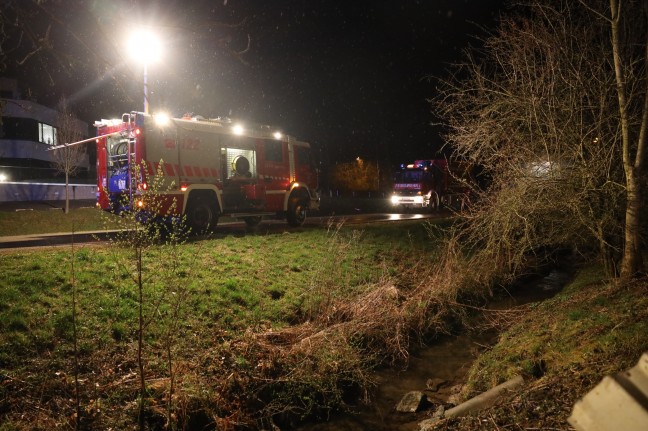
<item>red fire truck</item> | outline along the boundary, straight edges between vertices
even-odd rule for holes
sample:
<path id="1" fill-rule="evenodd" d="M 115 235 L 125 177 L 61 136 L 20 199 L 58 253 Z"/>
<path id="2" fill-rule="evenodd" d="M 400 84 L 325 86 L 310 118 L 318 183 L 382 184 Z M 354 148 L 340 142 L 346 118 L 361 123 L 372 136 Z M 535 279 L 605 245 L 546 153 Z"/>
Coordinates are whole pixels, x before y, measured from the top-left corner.
<path id="1" fill-rule="evenodd" d="M 435 210 L 445 207 L 457 210 L 463 209 L 468 200 L 470 190 L 466 181 L 471 171 L 470 166 L 463 163 L 454 163 L 450 165 L 446 159 L 431 159 L 427 160 L 417 160 L 410 164 L 403 164 L 396 171 L 393 178 L 394 186 L 391 202 L 393 206 L 405 210 L 416 208 Z"/>
<path id="2" fill-rule="evenodd" d="M 284 217 L 290 225 L 298 226 L 304 223 L 307 211 L 319 209 L 316 174 L 310 163 L 310 145 L 273 130 L 266 126 L 240 126 L 227 119 L 207 119 L 189 116 L 173 119 L 162 116 L 153 116 L 139 112 L 130 112 L 115 120 L 101 120 L 94 124 L 98 128 L 97 145 L 97 204 L 104 210 L 120 213 L 143 205 L 141 197 L 149 184 L 158 184 L 155 193 L 156 202 L 162 203 L 151 216 L 168 219 L 185 217 L 186 223 L 197 233 L 216 226 L 219 216 L 226 216 L 242 219 L 250 226 L 258 224 L 264 216 Z"/>

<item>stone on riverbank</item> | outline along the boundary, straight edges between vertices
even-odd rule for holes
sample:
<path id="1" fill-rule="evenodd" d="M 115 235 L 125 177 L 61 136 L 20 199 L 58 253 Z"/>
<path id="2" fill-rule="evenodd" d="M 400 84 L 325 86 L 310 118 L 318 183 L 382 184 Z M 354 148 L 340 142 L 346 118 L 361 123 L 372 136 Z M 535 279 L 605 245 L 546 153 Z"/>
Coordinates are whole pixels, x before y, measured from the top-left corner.
<path id="1" fill-rule="evenodd" d="M 406 394 L 401 400 L 396 408 L 397 412 L 408 413 L 413 413 L 417 412 L 422 409 L 427 401 L 427 397 L 423 392 L 419 391 L 411 391 Z"/>

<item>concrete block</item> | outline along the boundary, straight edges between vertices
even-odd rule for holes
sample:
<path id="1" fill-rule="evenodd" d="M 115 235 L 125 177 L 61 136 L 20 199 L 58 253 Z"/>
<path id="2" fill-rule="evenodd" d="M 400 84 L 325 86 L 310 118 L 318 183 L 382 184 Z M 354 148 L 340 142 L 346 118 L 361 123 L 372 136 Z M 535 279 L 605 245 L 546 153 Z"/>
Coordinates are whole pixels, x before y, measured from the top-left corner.
<path id="1" fill-rule="evenodd" d="M 575 404 L 571 415 L 567 421 L 578 431 L 648 431 L 648 353 L 644 353 L 636 366 L 625 372 L 620 373 L 614 376 L 607 376 L 591 391 Z"/>

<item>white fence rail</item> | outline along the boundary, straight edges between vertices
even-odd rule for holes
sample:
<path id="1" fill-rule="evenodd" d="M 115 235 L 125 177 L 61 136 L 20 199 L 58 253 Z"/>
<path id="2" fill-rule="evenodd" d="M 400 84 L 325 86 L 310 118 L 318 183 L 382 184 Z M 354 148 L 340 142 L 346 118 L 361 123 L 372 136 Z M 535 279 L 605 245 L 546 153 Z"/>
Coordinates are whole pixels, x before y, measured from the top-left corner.
<path id="1" fill-rule="evenodd" d="M 55 183 L 6 182 L 0 182 L 0 202 L 31 201 L 52 201 L 65 200 L 65 184 Z M 96 185 L 92 184 L 69 184 L 70 200 L 92 200 L 96 199 Z"/>

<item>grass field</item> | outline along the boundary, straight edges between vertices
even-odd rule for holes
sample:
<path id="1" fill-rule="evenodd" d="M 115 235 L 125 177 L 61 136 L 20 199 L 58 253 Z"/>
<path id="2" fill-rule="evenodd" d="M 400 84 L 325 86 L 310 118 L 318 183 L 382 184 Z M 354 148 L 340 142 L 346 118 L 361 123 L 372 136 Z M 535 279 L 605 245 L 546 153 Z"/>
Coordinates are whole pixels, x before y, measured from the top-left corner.
<path id="1" fill-rule="evenodd" d="M 79 208 L 71 210 L 68 214 L 64 214 L 61 210 L 39 211 L 22 211 L 16 212 L 4 211 L 0 211 L 0 236 L 8 236 L 38 234 L 77 231 L 75 232 L 88 231 L 94 231 L 106 229 L 111 229 L 115 226 L 111 220 L 112 216 L 109 215 L 96 208 Z"/>
<path id="2" fill-rule="evenodd" d="M 264 352 L 260 334 L 289 333 L 295 327 L 305 331 L 324 309 L 330 311 L 384 282 L 407 284 L 414 268 L 433 253 L 436 243 L 431 239 L 423 222 L 364 227 L 362 231 L 337 225 L 327 229 L 306 229 L 278 234 L 220 238 L 177 245 L 157 245 L 143 249 L 140 274 L 133 250 L 113 244 L 1 253 L 0 262 L 4 274 L 0 282 L 0 369 L 3 381 L 0 390 L 0 429 L 54 429 L 75 424 L 73 396 L 76 381 L 80 383 L 79 396 L 84 426 L 94 429 L 130 429 L 137 423 L 137 365 L 138 309 L 141 304 L 144 318 L 144 358 L 149 396 L 149 426 L 160 429 L 162 421 L 173 421 L 178 428 L 192 421 L 211 423 L 218 418 L 225 423 L 236 422 L 228 415 L 239 414 L 241 421 L 254 417 L 255 402 L 238 400 L 242 396 L 268 400 L 306 414 L 313 409 L 338 405 L 345 390 L 339 380 L 351 385 L 359 376 L 344 376 L 347 361 L 365 361 L 353 347 L 362 345 L 360 338 L 345 348 L 284 356 L 282 348 Z M 273 378 L 281 380 L 295 371 L 288 367 L 303 354 L 299 364 L 314 373 L 286 384 L 269 385 Z M 70 216 L 80 218 L 79 226 L 101 226 L 102 220 L 86 209 Z M 42 229 L 49 225 L 45 220 L 31 220 L 31 228 Z M 316 396 L 318 391 L 332 398 L 324 402 Z M 143 291 L 138 293 L 138 277 L 141 273 Z M 312 393 L 312 399 L 303 398 L 305 393 Z"/>

